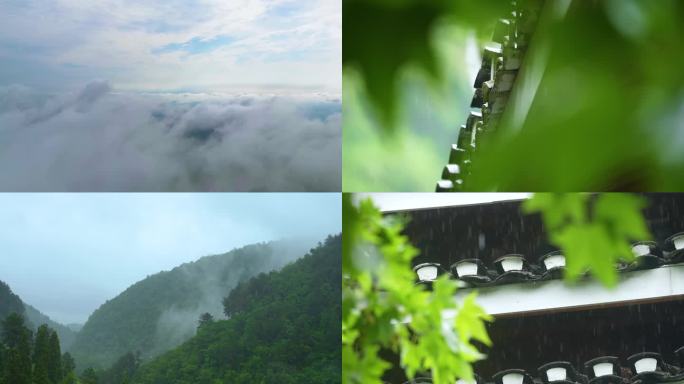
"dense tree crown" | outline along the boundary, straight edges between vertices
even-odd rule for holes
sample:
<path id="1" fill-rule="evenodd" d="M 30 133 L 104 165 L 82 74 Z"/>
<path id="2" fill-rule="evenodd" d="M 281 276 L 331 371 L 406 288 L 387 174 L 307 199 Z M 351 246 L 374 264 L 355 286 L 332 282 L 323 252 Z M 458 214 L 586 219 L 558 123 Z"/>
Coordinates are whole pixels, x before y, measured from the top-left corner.
<path id="1" fill-rule="evenodd" d="M 221 255 L 204 257 L 195 262 L 184 264 L 172 270 L 153 275 L 133 285 L 114 299 L 108 301 L 93 313 L 77 336 L 75 343 L 69 350 L 76 360 L 79 371 L 91 366 L 97 370 L 109 367 L 120 357 L 131 351 L 140 351 L 142 359 L 148 359 L 177 346 L 195 334 L 198 316 L 202 313 L 212 311 L 215 316 L 220 314 L 221 298 L 239 283 L 260 273 L 277 269 L 305 253 L 304 245 L 287 242 L 273 242 L 246 246 Z M 166 329 L 160 326 L 166 318 L 173 321 Z"/>
<path id="2" fill-rule="evenodd" d="M 10 312 L 0 319 L 0 384 L 198 384 L 275 382 L 282 383 L 334 383 L 340 381 L 341 358 L 339 349 L 341 305 L 341 235 L 327 239 L 295 262 L 286 264 L 305 253 L 299 248 L 274 248 L 272 244 L 256 244 L 222 255 L 206 258 L 154 276 L 137 284 L 95 312 L 84 328 L 75 349 L 63 354 L 58 333 L 47 322 L 32 331 L 31 322 L 24 317 L 25 306 L 4 284 L 0 284 L 1 308 Z M 215 312 L 195 311 L 190 322 L 193 335 L 189 341 L 157 358 L 146 356 L 137 346 L 149 352 L 154 341 L 149 337 L 159 333 L 157 318 L 167 307 L 178 308 L 195 303 L 208 286 L 212 286 Z M 112 364 L 92 366 L 91 362 L 106 361 L 120 350 L 125 350 L 113 358 Z M 222 309 L 228 319 L 219 319 Z M 281 271 L 264 273 L 284 266 Z M 83 355 L 91 350 L 96 356 Z M 195 306 L 188 309 L 202 309 Z"/>
<path id="3" fill-rule="evenodd" d="M 45 324 L 57 332 L 62 346 L 65 350 L 72 343 L 75 336 L 74 332 L 65 326 L 54 321 L 30 305 L 23 302 L 19 296 L 13 293 L 8 285 L 4 282 L 0 280 L 0 320 L 5 319 L 10 313 L 16 313 L 24 316 L 28 328 L 37 331 L 37 325 Z"/>
<path id="4" fill-rule="evenodd" d="M 142 366 L 132 382 L 136 384 L 199 384 L 232 383 L 340 383 L 341 358 L 340 354 L 341 280 L 341 237 L 335 236 L 328 239 L 301 259 L 277 272 L 259 275 L 237 286 L 224 300 L 224 309 L 230 319 L 202 323 L 196 336 L 181 346 Z"/>
<path id="5" fill-rule="evenodd" d="M 13 293 L 8 285 L 2 281 L 0 281 L 0 319 L 5 319 L 9 315 L 13 313 L 24 314 L 24 306 L 22 301 L 17 295 Z"/>
<path id="6" fill-rule="evenodd" d="M 22 315 L 18 313 L 12 313 L 5 318 L 0 325 L 2 336 L 0 340 L 0 384 L 76 384 L 73 359 L 67 354 L 61 356 L 59 338 L 57 333 L 46 325 L 38 327 L 35 338 Z"/>

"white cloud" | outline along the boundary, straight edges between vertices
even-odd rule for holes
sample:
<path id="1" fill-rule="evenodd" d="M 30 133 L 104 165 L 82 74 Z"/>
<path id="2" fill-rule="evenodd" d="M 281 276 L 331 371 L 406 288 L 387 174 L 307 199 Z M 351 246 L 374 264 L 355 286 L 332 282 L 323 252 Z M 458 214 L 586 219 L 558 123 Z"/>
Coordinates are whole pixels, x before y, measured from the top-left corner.
<path id="1" fill-rule="evenodd" d="M 60 96 L 41 95 L 25 87 L 0 87 L 0 190 L 40 190 L 178 191 L 255 191 L 339 191 L 341 187 L 341 116 L 339 99 L 315 94 L 262 96 L 242 94 L 167 95 L 112 92 L 107 82 L 91 82 L 79 92 Z"/>
<path id="2" fill-rule="evenodd" d="M 161 0 L 103 0 L 99 1 L 73 0 L 12 0 L 0 3 L 0 58 L 12 59 L 15 64 L 0 64 L 0 84 L 10 81 L 41 86 L 47 81 L 62 82 L 54 87 L 68 87 L 96 76 L 110 79 L 118 88 L 139 89 L 167 89 L 181 87 L 199 87 L 206 89 L 232 84 L 283 84 L 297 86 L 318 86 L 338 91 L 341 87 L 341 2 L 337 0 L 199 0 L 195 1 Z M 231 36 L 235 41 L 210 51 L 190 56 L 181 52 L 159 54 L 154 52 L 169 44 L 180 44 L 194 39 L 207 40 L 218 36 Z M 55 73 L 51 78 L 45 79 L 40 72 Z"/>

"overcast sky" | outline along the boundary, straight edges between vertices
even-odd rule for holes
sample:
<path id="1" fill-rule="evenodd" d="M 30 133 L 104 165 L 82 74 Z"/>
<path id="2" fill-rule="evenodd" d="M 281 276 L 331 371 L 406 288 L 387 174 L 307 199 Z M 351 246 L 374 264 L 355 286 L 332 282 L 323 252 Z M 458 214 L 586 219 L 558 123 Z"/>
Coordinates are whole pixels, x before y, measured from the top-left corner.
<path id="1" fill-rule="evenodd" d="M 322 240 L 326 235 L 341 232 L 341 204 L 339 194 L 305 194 L 234 193 L 230 194 L 0 194 L 0 280 L 7 282 L 15 293 L 53 319 L 64 323 L 84 322 L 93 310 L 131 285 L 147 276 L 211 254 L 222 253 L 243 245 L 291 236 L 314 236 Z"/>
<path id="2" fill-rule="evenodd" d="M 0 191 L 180 191 L 184 192 L 229 191 L 340 191 L 341 174 L 341 0 L 0 0 Z"/>
<path id="3" fill-rule="evenodd" d="M 156 90 L 190 89 L 199 91 L 214 90 L 249 85 L 341 89 L 341 2 L 336 0 L 20 0 L 0 0 L 0 85 L 17 84 L 48 90 L 75 89 L 94 79 L 109 80 L 115 89 Z"/>

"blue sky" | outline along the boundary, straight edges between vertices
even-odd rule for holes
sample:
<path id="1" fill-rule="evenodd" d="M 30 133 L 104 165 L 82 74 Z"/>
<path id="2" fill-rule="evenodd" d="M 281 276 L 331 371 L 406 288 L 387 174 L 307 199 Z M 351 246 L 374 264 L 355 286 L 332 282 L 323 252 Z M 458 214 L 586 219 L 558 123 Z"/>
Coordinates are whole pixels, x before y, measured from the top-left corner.
<path id="1" fill-rule="evenodd" d="M 74 88 L 94 79 L 108 80 L 118 89 L 145 90 L 189 88 L 213 91 L 245 85 L 300 87 L 340 91 L 341 85 L 341 2 L 337 0 L 144 0 L 12 0 L 0 2 L 0 85 L 19 84 L 54 91 Z"/>
<path id="2" fill-rule="evenodd" d="M 207 255 L 221 253 L 242 245 L 286 237 L 303 236 L 323 239 L 325 235 L 341 232 L 341 202 L 339 194 L 255 193 L 207 194 L 0 194 L 0 245 L 0 279 L 8 283 L 15 293 L 54 319 L 65 323 L 85 321 L 92 311 L 137 281 L 149 275 Z"/>

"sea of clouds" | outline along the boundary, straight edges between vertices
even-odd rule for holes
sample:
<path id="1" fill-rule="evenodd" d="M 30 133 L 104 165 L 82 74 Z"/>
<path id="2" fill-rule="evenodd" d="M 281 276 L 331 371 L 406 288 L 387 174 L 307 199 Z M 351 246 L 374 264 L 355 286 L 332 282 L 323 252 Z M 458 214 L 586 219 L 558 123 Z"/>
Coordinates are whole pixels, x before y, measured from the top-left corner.
<path id="1" fill-rule="evenodd" d="M 0 86 L 0 190 L 11 191 L 335 191 L 341 190 L 341 104 L 338 97 L 313 93 L 296 95 L 260 94 L 148 94 L 114 91 L 107 81 L 93 81 L 72 94 L 49 95 L 21 86 Z"/>

